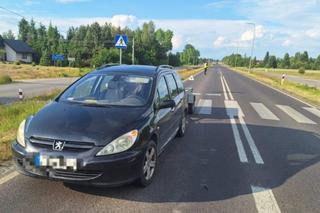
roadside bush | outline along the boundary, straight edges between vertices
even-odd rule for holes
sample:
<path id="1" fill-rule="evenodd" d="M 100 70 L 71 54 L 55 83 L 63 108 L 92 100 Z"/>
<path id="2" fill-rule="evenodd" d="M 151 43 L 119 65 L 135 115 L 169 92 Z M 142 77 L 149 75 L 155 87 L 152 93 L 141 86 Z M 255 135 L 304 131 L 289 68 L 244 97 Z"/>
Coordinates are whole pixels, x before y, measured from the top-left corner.
<path id="1" fill-rule="evenodd" d="M 16 61 L 15 64 L 16 65 L 20 65 L 21 64 L 20 61 Z"/>
<path id="2" fill-rule="evenodd" d="M 301 74 L 305 74 L 305 68 L 304 67 L 300 67 L 298 72 Z"/>
<path id="3" fill-rule="evenodd" d="M 36 66 L 35 62 L 32 62 L 32 66 Z"/>
<path id="4" fill-rule="evenodd" d="M 12 83 L 12 80 L 10 76 L 6 75 L 0 75 L 0 84 L 7 84 Z"/>

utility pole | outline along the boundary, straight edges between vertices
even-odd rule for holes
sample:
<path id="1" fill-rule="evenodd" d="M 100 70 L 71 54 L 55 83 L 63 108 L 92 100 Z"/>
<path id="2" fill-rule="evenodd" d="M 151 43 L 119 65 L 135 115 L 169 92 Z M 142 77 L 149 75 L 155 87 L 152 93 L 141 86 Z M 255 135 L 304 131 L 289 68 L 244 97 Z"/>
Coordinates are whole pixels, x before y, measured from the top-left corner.
<path id="1" fill-rule="evenodd" d="M 134 56 L 135 52 L 135 40 L 133 37 L 132 51 L 132 64 L 135 64 L 134 58 L 135 60 L 135 54 Z"/>
<path id="2" fill-rule="evenodd" d="M 252 65 L 253 53 L 254 49 L 255 35 L 256 30 L 255 23 L 246 23 L 253 26 L 253 36 L 251 50 L 251 54 L 249 66 L 249 72 L 251 71 Z"/>

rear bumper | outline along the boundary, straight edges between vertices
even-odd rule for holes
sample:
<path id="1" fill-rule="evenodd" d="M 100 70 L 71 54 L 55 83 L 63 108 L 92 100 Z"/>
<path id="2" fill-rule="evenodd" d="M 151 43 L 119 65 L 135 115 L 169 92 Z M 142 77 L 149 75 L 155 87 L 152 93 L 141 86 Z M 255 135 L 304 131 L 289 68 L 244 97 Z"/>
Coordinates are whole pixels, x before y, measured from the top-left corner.
<path id="1" fill-rule="evenodd" d="M 69 157 L 71 156 L 77 158 L 78 161 L 77 166 L 77 171 L 59 170 L 48 168 L 39 169 L 34 166 L 34 159 L 35 153 L 41 153 L 41 151 L 33 150 L 33 152 L 27 152 L 25 148 L 21 146 L 15 141 L 12 144 L 13 159 L 18 171 L 23 174 L 28 176 L 72 183 L 81 184 L 103 186 L 115 186 L 124 184 L 135 180 L 139 177 L 142 164 L 144 150 L 132 151 L 125 152 L 108 156 L 101 156 L 97 157 L 92 153 L 96 153 L 97 149 L 91 152 L 83 155 L 71 153 L 60 153 L 50 152 L 50 155 L 56 155 Z"/>

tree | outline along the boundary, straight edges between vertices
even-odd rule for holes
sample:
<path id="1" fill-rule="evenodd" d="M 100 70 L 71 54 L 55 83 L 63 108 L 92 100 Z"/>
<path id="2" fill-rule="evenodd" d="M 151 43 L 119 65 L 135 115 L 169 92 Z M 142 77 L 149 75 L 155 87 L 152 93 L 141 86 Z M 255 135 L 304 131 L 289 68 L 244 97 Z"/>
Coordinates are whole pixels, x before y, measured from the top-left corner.
<path id="1" fill-rule="evenodd" d="M 5 32 L 2 34 L 2 38 L 5 39 L 10 39 L 14 40 L 15 38 L 15 37 L 12 31 L 10 30 L 7 31 L 9 32 Z"/>
<path id="2" fill-rule="evenodd" d="M 265 56 L 263 60 L 263 65 L 266 66 L 267 66 L 267 65 L 269 61 L 269 52 L 267 51 Z"/>
<path id="3" fill-rule="evenodd" d="M 119 51 L 113 48 L 112 49 L 108 49 L 104 48 L 105 49 L 101 49 L 98 53 L 94 55 L 92 59 L 91 64 L 92 67 L 96 67 L 100 66 L 104 64 L 113 63 L 118 63 L 119 61 Z"/>
<path id="4" fill-rule="evenodd" d="M 282 63 L 282 67 L 287 69 L 290 68 L 290 57 L 288 53 L 287 52 L 284 56 Z"/>
<path id="5" fill-rule="evenodd" d="M 267 67 L 272 68 L 277 68 L 277 60 L 275 56 L 270 56 L 269 59 L 267 66 Z"/>
<path id="6" fill-rule="evenodd" d="M 198 64 L 199 59 L 200 55 L 200 52 L 196 49 L 195 49 L 193 45 L 189 44 L 185 45 L 184 49 L 180 56 L 180 60 L 182 64 L 189 65 L 194 64 Z"/>
<path id="7" fill-rule="evenodd" d="M 19 23 L 18 25 L 19 29 L 19 33 L 18 38 L 23 41 L 26 42 L 28 38 L 29 26 L 29 25 L 28 21 L 23 18 L 22 18 Z"/>

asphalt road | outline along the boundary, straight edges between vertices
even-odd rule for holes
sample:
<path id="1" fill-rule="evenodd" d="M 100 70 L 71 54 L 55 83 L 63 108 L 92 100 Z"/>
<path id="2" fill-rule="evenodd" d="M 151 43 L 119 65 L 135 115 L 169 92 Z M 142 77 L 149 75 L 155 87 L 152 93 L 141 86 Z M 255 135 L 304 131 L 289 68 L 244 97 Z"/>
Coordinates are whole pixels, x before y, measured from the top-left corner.
<path id="1" fill-rule="evenodd" d="M 40 79 L 24 80 L 20 80 L 12 84 L 0 85 L 0 103 L 3 104 L 8 104 L 14 102 L 18 100 L 18 93 L 19 89 L 22 89 L 24 96 L 28 98 L 44 94 L 44 93 L 52 91 L 54 89 L 62 89 L 66 87 L 76 80 L 77 78 L 51 78 L 47 79 Z"/>
<path id="2" fill-rule="evenodd" d="M 19 175 L 1 184 L 0 178 L 0 212 L 155 212 L 243 212 L 247 213 L 254 212 L 319 212 L 320 202 L 320 111 L 285 95 L 220 66 L 208 70 L 207 76 L 200 74 L 192 81 L 185 82 L 186 86 L 192 86 L 197 96 L 197 104 L 196 113 L 188 118 L 187 132 L 184 138 L 173 140 L 159 158 L 159 166 L 157 176 L 149 187 L 142 189 L 132 185 L 128 185 L 117 188 L 96 188 L 70 185 L 61 183 L 35 179 Z"/>

